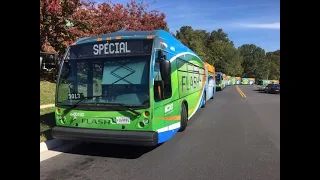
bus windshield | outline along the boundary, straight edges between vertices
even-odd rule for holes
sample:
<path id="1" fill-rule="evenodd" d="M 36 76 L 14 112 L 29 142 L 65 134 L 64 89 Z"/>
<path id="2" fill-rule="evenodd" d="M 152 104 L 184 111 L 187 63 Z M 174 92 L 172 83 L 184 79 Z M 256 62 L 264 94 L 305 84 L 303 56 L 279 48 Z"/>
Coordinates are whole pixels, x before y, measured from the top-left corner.
<path id="1" fill-rule="evenodd" d="M 215 77 L 217 82 L 221 82 L 219 81 L 221 80 L 219 75 L 216 75 Z"/>
<path id="2" fill-rule="evenodd" d="M 97 104 L 101 105 L 120 104 L 131 106 L 149 106 L 149 72 L 150 56 L 140 56 L 138 57 L 123 57 L 84 59 L 74 59 L 68 60 L 63 63 L 58 82 L 57 97 L 57 104 L 65 106 L 72 105 L 82 100 L 79 104 L 93 105 Z M 94 97 L 83 100 L 82 97 Z"/>

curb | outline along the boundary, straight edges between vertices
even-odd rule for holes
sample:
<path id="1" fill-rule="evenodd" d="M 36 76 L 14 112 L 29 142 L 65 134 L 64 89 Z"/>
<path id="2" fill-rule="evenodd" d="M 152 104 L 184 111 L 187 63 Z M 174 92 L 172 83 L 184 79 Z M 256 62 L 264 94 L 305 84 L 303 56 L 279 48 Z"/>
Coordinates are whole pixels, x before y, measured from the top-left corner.
<path id="1" fill-rule="evenodd" d="M 62 147 L 69 148 L 74 146 L 80 143 L 81 142 L 75 141 L 68 141 L 62 140 L 53 139 L 40 143 L 40 154 L 49 150 L 51 150 L 56 149 Z"/>
<path id="2" fill-rule="evenodd" d="M 54 104 L 48 104 L 44 105 L 40 105 L 40 109 L 46 109 L 44 108 L 54 107 L 56 105 Z"/>
<path id="3" fill-rule="evenodd" d="M 51 149 L 55 148 L 62 145 L 60 144 L 63 144 L 63 141 L 54 139 L 50 140 L 43 142 L 40 143 L 40 153 L 45 152 L 43 151 L 47 151 Z"/>

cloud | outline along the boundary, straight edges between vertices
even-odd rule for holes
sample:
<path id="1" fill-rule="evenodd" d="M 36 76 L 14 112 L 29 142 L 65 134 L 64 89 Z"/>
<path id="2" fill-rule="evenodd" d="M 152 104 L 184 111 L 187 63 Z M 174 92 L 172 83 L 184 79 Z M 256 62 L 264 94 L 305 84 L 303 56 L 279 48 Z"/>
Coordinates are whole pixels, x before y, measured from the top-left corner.
<path id="1" fill-rule="evenodd" d="M 273 23 L 234 23 L 235 28 L 236 27 L 249 28 L 266 29 L 280 29 L 280 22 L 277 22 Z"/>

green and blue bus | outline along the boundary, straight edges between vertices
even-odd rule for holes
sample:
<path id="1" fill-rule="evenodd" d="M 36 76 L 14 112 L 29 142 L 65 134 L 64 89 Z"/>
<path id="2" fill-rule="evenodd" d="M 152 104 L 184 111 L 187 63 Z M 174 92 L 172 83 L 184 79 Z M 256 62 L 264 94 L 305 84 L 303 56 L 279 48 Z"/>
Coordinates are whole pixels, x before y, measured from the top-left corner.
<path id="1" fill-rule="evenodd" d="M 56 125 L 52 130 L 52 136 L 57 139 L 75 140 L 116 144 L 125 144 L 149 146 L 154 146 L 168 140 L 178 132 L 186 129 L 189 120 L 200 108 L 205 106 L 205 87 L 207 76 L 205 72 L 204 61 L 191 50 L 167 32 L 162 30 L 153 31 L 120 31 L 94 37 L 88 37 L 80 39 L 69 47 L 61 63 L 56 88 L 55 117 Z"/>
<path id="2" fill-rule="evenodd" d="M 216 86 L 216 90 L 218 91 L 222 91 L 226 86 L 226 81 L 224 77 L 222 72 L 216 72 L 215 74 Z"/>

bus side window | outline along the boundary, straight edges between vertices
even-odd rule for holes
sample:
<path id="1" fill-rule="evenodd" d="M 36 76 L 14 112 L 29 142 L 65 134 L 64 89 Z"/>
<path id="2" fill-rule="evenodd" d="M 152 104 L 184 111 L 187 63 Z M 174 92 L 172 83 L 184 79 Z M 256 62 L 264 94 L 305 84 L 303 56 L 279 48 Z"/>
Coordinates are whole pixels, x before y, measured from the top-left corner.
<path id="1" fill-rule="evenodd" d="M 167 83 L 164 82 L 161 77 L 160 67 L 160 63 L 157 61 L 155 62 L 154 73 L 154 85 L 153 90 L 154 88 L 154 98 L 156 102 L 159 101 L 167 99 L 171 97 L 172 96 L 172 92 L 171 81 Z"/>

